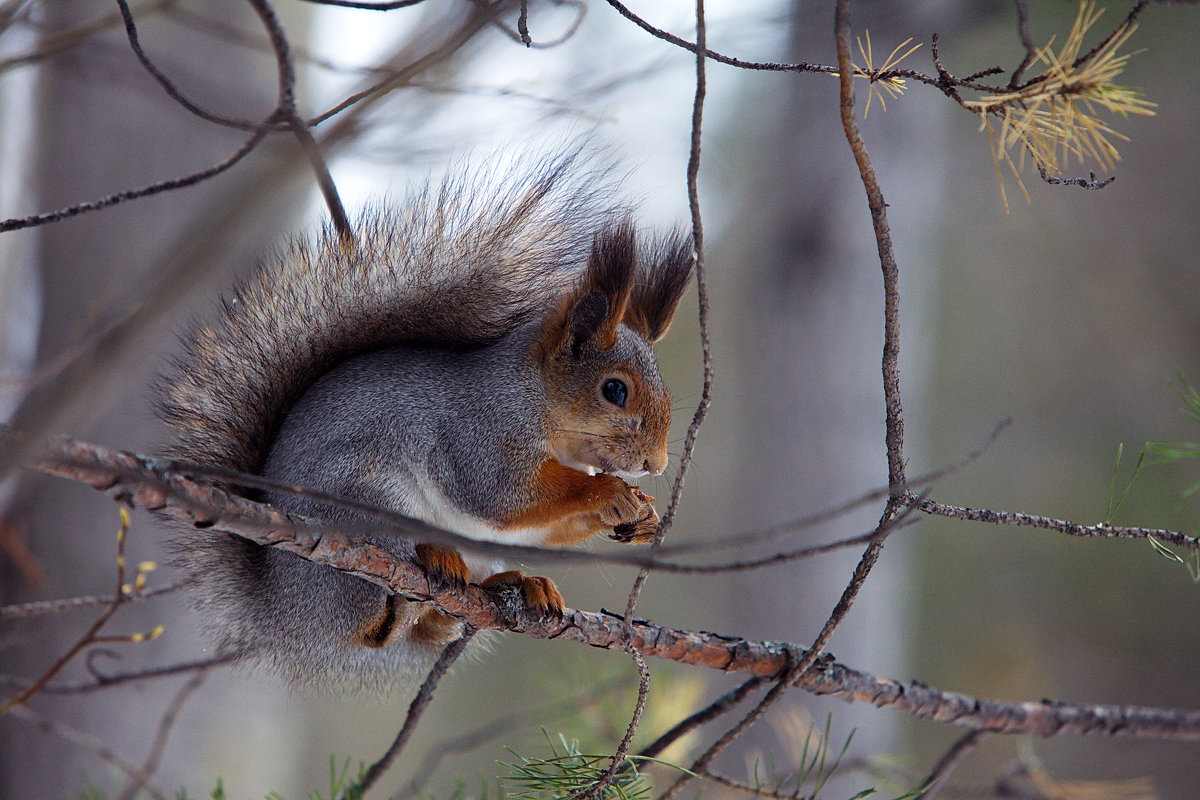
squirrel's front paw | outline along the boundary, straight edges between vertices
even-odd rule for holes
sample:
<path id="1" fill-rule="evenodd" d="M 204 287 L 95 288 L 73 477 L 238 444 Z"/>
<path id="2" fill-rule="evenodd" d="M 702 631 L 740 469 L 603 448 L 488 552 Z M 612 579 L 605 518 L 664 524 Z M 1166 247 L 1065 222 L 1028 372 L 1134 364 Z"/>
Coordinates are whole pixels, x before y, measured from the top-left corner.
<path id="1" fill-rule="evenodd" d="M 635 491 L 645 503 L 643 516 L 634 522 L 624 523 L 614 526 L 613 533 L 608 536 L 612 540 L 624 543 L 641 544 L 647 544 L 653 541 L 655 537 L 660 518 L 655 508 L 650 504 L 654 499 L 635 488 Z"/>
<path id="2" fill-rule="evenodd" d="M 486 589 L 494 589 L 500 587 L 512 587 L 521 589 L 526 609 L 536 615 L 558 617 L 562 615 L 565 600 L 551 579 L 539 576 L 527 576 L 519 570 L 511 570 L 494 574 L 481 582 L 480 586 Z"/>
<path id="3" fill-rule="evenodd" d="M 650 514 L 655 513 L 650 503 L 654 500 L 636 487 L 625 483 L 622 479 L 612 475 L 601 475 L 596 478 L 604 482 L 598 506 L 596 510 L 601 523 L 606 527 L 615 529 L 620 526 L 637 525 Z"/>
<path id="4" fill-rule="evenodd" d="M 429 544 L 417 544 L 415 548 L 416 559 L 425 570 L 433 582 L 440 586 L 460 590 L 466 587 L 469 576 L 469 570 L 460 554 L 455 549 Z"/>

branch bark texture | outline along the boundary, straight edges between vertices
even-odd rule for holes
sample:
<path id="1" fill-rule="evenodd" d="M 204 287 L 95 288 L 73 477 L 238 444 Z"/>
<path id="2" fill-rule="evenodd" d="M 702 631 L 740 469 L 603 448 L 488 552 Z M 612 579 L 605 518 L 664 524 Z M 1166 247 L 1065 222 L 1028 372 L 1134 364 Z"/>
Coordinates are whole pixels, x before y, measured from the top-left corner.
<path id="1" fill-rule="evenodd" d="M 474 584 L 461 592 L 433 588 L 420 568 L 374 543 L 230 494 L 214 486 L 192 480 L 171 469 L 168 462 L 72 440 L 61 440 L 33 467 L 39 471 L 85 483 L 117 500 L 190 524 L 247 538 L 260 544 L 277 547 L 381 585 L 409 599 L 430 602 L 478 629 L 500 629 L 544 639 L 573 641 L 606 649 L 625 649 L 625 623 L 620 615 L 567 609 L 561 619 L 536 618 L 503 604 Z M 1200 741 L 1200 711 L 1116 705 L 1081 705 L 1049 701 L 1012 703 L 971 697 L 912 682 L 877 677 L 836 662 L 825 654 L 793 684 L 810 693 L 892 708 L 923 719 L 994 733 L 1048 735 L 1067 733 Z M 645 620 L 631 620 L 632 646 L 640 654 L 723 671 L 767 677 L 783 675 L 801 648 L 777 642 L 759 642 L 707 632 L 674 629 Z"/>

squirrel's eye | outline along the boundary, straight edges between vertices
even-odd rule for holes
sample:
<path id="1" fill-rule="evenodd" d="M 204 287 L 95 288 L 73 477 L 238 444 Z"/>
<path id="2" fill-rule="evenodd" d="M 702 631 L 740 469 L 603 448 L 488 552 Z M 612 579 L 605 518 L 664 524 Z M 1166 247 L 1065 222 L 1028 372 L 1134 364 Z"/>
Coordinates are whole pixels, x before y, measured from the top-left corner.
<path id="1" fill-rule="evenodd" d="M 628 395 L 628 388 L 624 382 L 615 378 L 610 378 L 602 385 L 602 393 L 606 400 L 620 408 L 625 408 Z"/>

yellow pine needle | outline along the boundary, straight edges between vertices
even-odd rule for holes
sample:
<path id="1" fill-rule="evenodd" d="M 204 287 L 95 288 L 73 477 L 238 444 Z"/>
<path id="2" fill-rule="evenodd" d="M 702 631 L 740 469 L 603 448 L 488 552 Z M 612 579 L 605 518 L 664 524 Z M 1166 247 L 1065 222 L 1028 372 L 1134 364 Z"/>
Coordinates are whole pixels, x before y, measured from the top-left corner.
<path id="1" fill-rule="evenodd" d="M 1120 156 L 1111 139 L 1128 140 L 1097 117 L 1101 109 L 1121 116 L 1154 114 L 1155 104 L 1143 99 L 1135 90 L 1112 83 L 1122 73 L 1133 53 L 1117 54 L 1137 28 L 1124 23 L 1115 34 L 1084 62 L 1077 65 L 1086 35 L 1103 13 L 1091 0 L 1084 0 L 1060 49 L 1056 53 L 1053 39 L 1036 52 L 1034 61 L 1045 65 L 1043 74 L 1014 91 L 986 95 L 964 104 L 981 115 L 981 129 L 987 129 L 998 178 L 1002 161 L 1009 166 L 1028 201 L 1028 195 L 1020 177 L 1027 153 L 1037 167 L 1056 174 L 1064 171 L 1073 155 L 1081 164 L 1090 159 L 1111 171 Z M 1020 165 L 1014 162 L 1010 151 L 1019 147 Z M 1008 211 L 1007 199 L 1001 179 L 1001 194 Z"/>
<path id="2" fill-rule="evenodd" d="M 864 111 L 864 120 L 867 116 L 873 100 L 877 97 L 881 107 L 886 113 L 886 104 L 883 92 L 892 98 L 899 97 L 906 88 L 905 80 L 898 77 L 878 78 L 877 76 L 897 67 L 899 63 L 921 47 L 922 43 L 917 43 L 901 54 L 896 55 L 912 41 L 911 37 L 898 44 L 877 69 L 874 65 L 872 48 L 869 30 L 865 30 L 863 37 L 858 37 L 856 41 L 865 66 L 852 65 L 854 76 L 867 79 L 869 83 L 868 98 Z M 828 74 L 838 78 L 839 73 L 835 71 Z"/>

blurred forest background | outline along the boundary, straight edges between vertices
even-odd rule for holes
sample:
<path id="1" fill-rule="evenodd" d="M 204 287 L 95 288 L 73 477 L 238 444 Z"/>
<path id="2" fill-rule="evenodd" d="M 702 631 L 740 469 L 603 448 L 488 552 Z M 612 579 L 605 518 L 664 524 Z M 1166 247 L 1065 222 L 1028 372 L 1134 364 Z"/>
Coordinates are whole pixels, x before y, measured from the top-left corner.
<path id="1" fill-rule="evenodd" d="M 1200 440 L 1170 383 L 1179 374 L 1200 385 L 1200 57 L 1200 7 L 1151 5 L 1128 46 L 1138 52 L 1118 82 L 1143 89 L 1157 115 L 1110 120 L 1125 136 L 1115 182 L 1100 192 L 1044 184 L 1028 169 L 1029 204 L 1006 175 L 1011 212 L 1005 213 L 987 140 L 975 117 L 918 83 L 860 121 L 887 200 L 902 278 L 901 371 L 911 475 L 958 460 L 1009 416 L 1014 421 L 982 457 L 931 487 L 939 501 L 1100 523 L 1129 480 L 1147 440 Z M 837 81 L 825 75 L 744 72 L 710 62 L 701 183 L 711 287 L 717 386 L 671 542 L 717 538 L 821 510 L 887 484 L 878 357 L 882 341 L 882 288 L 866 202 L 837 118 Z M 878 570 L 830 649 L 846 665 L 988 698 L 1199 707 L 1198 585 L 1145 541 L 1078 540 L 1039 530 L 924 519 L 890 538 Z M 26 378 L 42 376 L 143 297 L 174 255 L 201 242 L 212 251 L 189 292 L 116 364 L 77 387 L 52 431 L 140 452 L 157 452 L 167 434 L 153 419 L 147 387 L 183 323 L 206 309 L 233 273 L 324 213 L 304 163 L 265 186 L 262 174 L 290 152 L 277 136 L 226 173 L 205 183 L 0 237 L 0 420 L 15 413 Z M 620 154 L 646 226 L 684 224 L 694 57 L 635 28 L 604 4 L 591 4 L 574 35 L 554 48 L 528 49 L 486 25 L 465 47 L 378 105 L 330 153 L 334 177 L 351 211 L 465 158 L 550 148 L 588 134 Z M 25 216 L 218 164 L 243 143 L 246 133 L 205 123 L 169 99 L 134 59 L 112 3 L 0 1 L 0 218 Z M 498 734 L 446 759 L 424 795 L 446 798 L 462 779 L 473 796 L 514 750 L 546 755 L 543 732 L 579 739 L 593 753 L 612 750 L 632 709 L 635 672 L 626 656 L 512 636 L 494 636 L 486 658 L 459 665 L 443 684 L 416 740 L 375 794 L 397 794 L 447 739 L 499 721 Z M 230 797 L 299 796 L 326 783 L 330 759 L 372 762 L 393 738 L 409 698 L 314 696 L 291 691 L 271 676 L 230 669 L 213 672 L 180 712 L 155 780 L 203 796 L 221 777 Z M 3 602 L 110 592 L 118 511 L 95 491 L 24 474 L 3 483 Z M 637 613 L 666 625 L 808 644 L 826 619 L 857 559 L 851 552 L 751 573 L 701 577 L 652 575 Z M 230 0 L 135 3 L 142 45 L 192 99 L 223 114 L 258 120 L 275 100 L 274 64 L 248 5 Z M 358 68 L 412 62 L 469 17 L 472 4 L 435 1 L 383 14 L 280 0 L 277 9 L 297 49 L 303 114 L 324 109 L 370 77 Z M 851 755 L 921 776 L 960 732 L 888 711 L 824 702 L 796 692 L 719 764 L 731 775 L 772 759 L 787 766 L 808 728 L 831 716 L 835 742 L 855 731 Z M 955 783 L 989 784 L 1020 755 L 1061 780 L 1152 780 L 1159 798 L 1193 798 L 1200 776 L 1198 745 L 1069 737 L 1044 740 L 989 739 L 955 773 Z M 903 65 L 931 74 L 929 40 L 940 33 L 942 62 L 958 75 L 1021 61 L 1012 2 L 859 2 L 854 33 L 870 30 L 876 61 L 906 38 L 925 43 Z M 830 2 L 708 2 L 709 48 L 747 60 L 835 63 Z M 98 758 L 11 716 L 0 720 L 0 797 L 73 797 L 91 785 L 115 796 L 126 781 Z M 42 694 L 31 707 L 141 763 L 183 678 L 142 682 L 83 696 Z M 202 658 L 195 619 L 175 595 L 124 609 L 115 626 L 125 633 L 166 625 L 163 637 L 93 657 L 106 674 Z M 1195 531 L 1200 507 L 1182 492 L 1200 478 L 1197 462 L 1143 468 L 1112 522 Z M 93 619 L 88 612 L 6 621 L 0 631 L 0 670 L 6 679 L 37 676 Z M 730 677 L 654 663 L 645 741 L 735 683 Z M 693 300 L 660 350 L 683 430 L 699 397 L 700 368 Z M 573 607 L 623 609 L 633 572 L 609 566 L 549 570 Z M 1075 3 L 1031 3 L 1031 35 L 1040 45 L 1071 27 Z M 638 3 L 633 10 L 690 41 L 695 25 L 690 3 Z M 529 25 L 535 41 L 553 41 L 572 27 L 573 7 L 532 4 Z M 871 529 L 882 502 L 798 535 L 821 543 Z M 166 561 L 161 532 L 147 515 L 135 515 L 129 560 Z M 874 785 L 896 794 L 907 786 L 862 773 L 832 787 L 831 799 Z M 1093 37 L 1112 29 L 1129 4 L 1108 7 Z M 1099 164 L 1071 165 L 1069 176 L 1109 175 Z M 214 231 L 211 221 L 233 207 L 237 224 Z M 671 474 L 646 489 L 665 499 Z M 62 680 L 88 677 L 77 663 Z M 859 118 L 868 92 L 857 82 Z M 172 579 L 164 565 L 151 584 Z"/>

